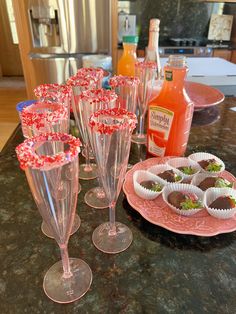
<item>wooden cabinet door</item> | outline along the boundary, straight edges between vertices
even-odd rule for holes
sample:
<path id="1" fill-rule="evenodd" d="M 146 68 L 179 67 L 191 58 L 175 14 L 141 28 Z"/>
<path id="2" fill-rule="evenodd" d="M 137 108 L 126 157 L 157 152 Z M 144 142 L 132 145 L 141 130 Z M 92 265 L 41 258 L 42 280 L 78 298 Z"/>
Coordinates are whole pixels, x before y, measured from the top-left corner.
<path id="1" fill-rule="evenodd" d="M 236 50 L 233 50 L 232 53 L 231 58 L 231 62 L 236 64 Z"/>
<path id="2" fill-rule="evenodd" d="M 214 49 L 213 53 L 213 57 L 217 57 L 222 58 L 229 61 L 231 60 L 231 50 L 223 49 Z"/>
<path id="3" fill-rule="evenodd" d="M 6 1 L 4 0 L 0 0 L 0 47 L 1 45 L 0 54 L 0 61 L 2 72 L 1 69 L 2 75 L 9 76 L 22 76 L 23 72 L 18 44 L 14 44 L 13 41 L 10 26 L 10 22 L 8 16 Z"/>

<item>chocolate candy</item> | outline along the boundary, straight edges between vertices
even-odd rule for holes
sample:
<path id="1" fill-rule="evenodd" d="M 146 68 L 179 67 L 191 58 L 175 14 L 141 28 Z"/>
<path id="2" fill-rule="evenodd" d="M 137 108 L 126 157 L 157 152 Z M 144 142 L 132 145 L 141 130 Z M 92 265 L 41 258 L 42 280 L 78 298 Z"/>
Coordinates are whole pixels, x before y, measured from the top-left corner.
<path id="1" fill-rule="evenodd" d="M 156 182 L 152 180 L 145 180 L 147 181 L 143 181 L 139 184 L 142 186 L 147 189 L 157 192 L 161 191 L 163 187 L 159 182 Z"/>
<path id="2" fill-rule="evenodd" d="M 186 196 L 182 193 L 177 191 L 175 191 L 171 192 L 168 196 L 168 202 L 172 205 L 177 208 L 181 208 L 181 203 L 185 201 L 186 200 Z"/>
<path id="3" fill-rule="evenodd" d="M 176 182 L 181 180 L 181 177 L 176 174 L 173 170 L 167 170 L 163 172 L 158 174 L 159 177 L 169 182 Z"/>
<path id="4" fill-rule="evenodd" d="M 211 187 L 215 187 L 215 184 L 218 178 L 216 177 L 208 177 L 206 178 L 201 182 L 200 183 L 198 186 L 200 189 L 204 191 Z"/>
<path id="5" fill-rule="evenodd" d="M 220 196 L 209 205 L 210 208 L 221 209 L 230 209 L 235 207 L 236 205 L 235 200 L 233 199 L 229 196 Z"/>

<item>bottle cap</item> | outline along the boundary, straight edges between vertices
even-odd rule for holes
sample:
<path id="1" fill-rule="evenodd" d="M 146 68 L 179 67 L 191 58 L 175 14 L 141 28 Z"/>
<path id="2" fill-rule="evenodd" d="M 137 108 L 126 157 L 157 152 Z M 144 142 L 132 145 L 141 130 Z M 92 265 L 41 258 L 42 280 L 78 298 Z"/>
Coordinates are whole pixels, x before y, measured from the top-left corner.
<path id="1" fill-rule="evenodd" d="M 123 36 L 123 43 L 138 43 L 138 41 L 139 37 L 134 35 L 125 35 L 127 36 Z"/>
<path id="2" fill-rule="evenodd" d="M 155 19 L 151 19 L 150 22 L 149 31 L 154 31 L 159 32 L 159 28 L 160 20 L 156 18 Z"/>

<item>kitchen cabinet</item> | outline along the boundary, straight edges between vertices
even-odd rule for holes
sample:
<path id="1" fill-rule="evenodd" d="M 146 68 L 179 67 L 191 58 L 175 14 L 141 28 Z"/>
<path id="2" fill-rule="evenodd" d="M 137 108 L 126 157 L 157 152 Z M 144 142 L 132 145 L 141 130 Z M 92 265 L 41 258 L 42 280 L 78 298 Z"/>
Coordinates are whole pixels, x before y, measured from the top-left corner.
<path id="1" fill-rule="evenodd" d="M 213 53 L 213 57 L 218 57 L 224 59 L 228 61 L 231 61 L 231 55 L 232 51 L 227 49 L 214 49 Z"/>
<path id="2" fill-rule="evenodd" d="M 141 49 L 138 49 L 137 52 L 137 57 L 140 58 L 144 58 L 145 56 L 145 50 Z"/>
<path id="3" fill-rule="evenodd" d="M 236 50 L 233 50 L 232 53 L 231 58 L 231 62 L 236 64 Z"/>

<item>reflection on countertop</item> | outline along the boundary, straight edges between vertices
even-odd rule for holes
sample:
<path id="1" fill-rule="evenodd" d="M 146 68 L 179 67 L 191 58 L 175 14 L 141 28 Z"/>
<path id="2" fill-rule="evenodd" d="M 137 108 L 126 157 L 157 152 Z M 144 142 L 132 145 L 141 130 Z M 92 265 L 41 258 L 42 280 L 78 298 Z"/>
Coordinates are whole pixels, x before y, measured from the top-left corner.
<path id="1" fill-rule="evenodd" d="M 203 126 L 205 126 L 213 124 L 220 119 L 220 111 L 217 105 L 215 106 L 201 110 L 195 111 L 194 112 L 192 123 L 192 127 Z"/>

